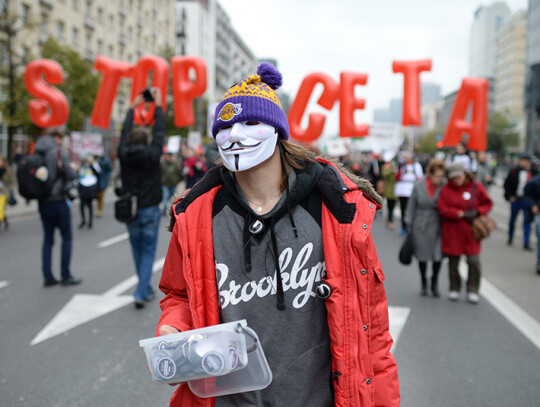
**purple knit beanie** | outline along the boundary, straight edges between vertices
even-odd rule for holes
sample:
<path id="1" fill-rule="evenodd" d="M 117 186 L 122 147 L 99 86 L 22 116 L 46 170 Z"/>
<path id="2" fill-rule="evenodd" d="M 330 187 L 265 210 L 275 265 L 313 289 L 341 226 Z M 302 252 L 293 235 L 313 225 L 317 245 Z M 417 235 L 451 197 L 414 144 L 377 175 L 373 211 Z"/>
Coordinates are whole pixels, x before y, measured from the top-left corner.
<path id="1" fill-rule="evenodd" d="M 212 130 L 212 134 L 214 138 L 221 128 L 227 126 L 232 125 L 237 122 L 254 121 L 258 121 L 275 127 L 278 131 L 279 136 L 287 140 L 289 139 L 289 127 L 287 118 L 274 91 L 278 89 L 282 84 L 282 74 L 271 64 L 266 62 L 259 65 L 257 69 L 257 75 L 249 76 L 230 88 L 225 94 L 221 101 L 216 108 Z"/>

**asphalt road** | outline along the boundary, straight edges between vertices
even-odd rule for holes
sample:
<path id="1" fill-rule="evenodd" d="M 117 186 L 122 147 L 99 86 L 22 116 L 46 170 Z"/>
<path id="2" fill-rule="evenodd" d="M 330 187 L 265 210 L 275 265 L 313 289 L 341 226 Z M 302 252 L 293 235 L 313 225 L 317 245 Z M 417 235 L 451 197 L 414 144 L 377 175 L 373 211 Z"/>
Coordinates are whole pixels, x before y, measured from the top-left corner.
<path id="1" fill-rule="evenodd" d="M 36 213 L 12 217 L 10 231 L 0 233 L 0 406 L 62 407 L 89 406 L 166 406 L 173 390 L 170 386 L 153 384 L 147 371 L 144 354 L 138 345 L 139 339 L 153 336 L 159 315 L 158 298 L 142 310 L 135 310 L 130 300 L 134 272 L 128 240 L 122 239 L 126 227 L 114 221 L 109 198 L 103 218 L 95 220 L 93 229 L 75 230 L 72 273 L 85 279 L 80 286 L 43 288 L 40 267 L 41 226 Z M 442 299 L 419 297 L 419 278 L 416 265 L 402 266 L 397 261 L 397 251 L 402 239 L 398 232 L 385 229 L 382 217 L 377 218 L 372 231 L 386 276 L 386 286 L 389 305 L 410 310 L 394 348 L 399 370 L 403 407 L 442 406 L 492 407 L 523 406 L 538 407 L 540 354 L 539 349 L 540 338 L 535 336 L 540 314 L 540 278 L 535 271 L 535 253 L 524 252 L 519 245 L 507 247 L 505 234 L 506 204 L 497 197 L 495 213 L 501 227 L 485 242 L 482 257 L 483 275 L 482 296 L 479 305 L 470 305 L 464 299 L 454 304 L 445 298 L 448 288 L 447 265 L 443 265 L 441 283 Z M 165 256 L 170 235 L 166 230 L 164 217 L 156 260 Z M 157 288 L 160 272 L 158 262 L 152 284 Z M 89 321 L 66 330 L 70 323 L 85 318 Z M 57 242 L 53 259 L 57 271 L 59 246 Z M 73 214 L 73 224 L 79 223 L 76 209 Z M 494 199 L 500 190 L 493 191 Z"/>

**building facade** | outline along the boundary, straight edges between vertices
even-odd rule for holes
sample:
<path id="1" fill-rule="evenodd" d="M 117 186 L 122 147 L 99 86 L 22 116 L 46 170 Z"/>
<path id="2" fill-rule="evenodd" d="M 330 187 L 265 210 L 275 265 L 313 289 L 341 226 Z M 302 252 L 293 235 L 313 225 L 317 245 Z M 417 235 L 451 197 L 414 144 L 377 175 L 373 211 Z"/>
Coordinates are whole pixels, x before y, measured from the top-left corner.
<path id="1" fill-rule="evenodd" d="M 469 75 L 473 77 L 493 78 L 495 74 L 497 55 L 497 33 L 504 20 L 511 15 L 511 11 L 505 2 L 497 2 L 487 6 L 482 6 L 477 9 L 474 16 L 474 21 L 471 27 L 471 35 L 469 65 Z"/>
<path id="2" fill-rule="evenodd" d="M 136 64 L 139 58 L 147 54 L 158 55 L 166 49 L 173 47 L 175 35 L 174 0 L 163 0 L 159 2 L 152 2 L 141 0 L 119 0 L 113 1 L 98 0 L 9 0 L 8 6 L 10 14 L 19 18 L 22 23 L 27 23 L 32 27 L 16 38 L 16 49 L 18 54 L 24 55 L 28 58 L 41 58 L 41 48 L 50 36 L 63 45 L 71 47 L 89 62 L 93 62 L 98 55 L 102 55 L 117 60 Z M 120 92 L 115 101 L 112 117 L 114 122 L 120 123 L 128 107 L 130 90 L 129 81 L 123 81 L 120 87 Z"/>
<path id="3" fill-rule="evenodd" d="M 525 91 L 525 96 L 527 147 L 529 151 L 539 155 L 540 151 L 540 0 L 529 0 L 528 20 L 527 29 L 527 67 Z"/>
<path id="4" fill-rule="evenodd" d="M 205 97 L 209 103 L 218 101 L 227 90 L 231 86 L 244 77 L 254 73 L 257 65 L 257 60 L 254 54 L 245 43 L 233 27 L 229 16 L 216 0 L 176 0 L 176 19 L 177 23 L 175 48 L 178 55 L 198 56 L 204 59 L 207 65 L 208 85 Z"/>
<path id="5" fill-rule="evenodd" d="M 525 147 L 525 125 L 524 92 L 526 72 L 526 48 L 527 26 L 527 12 L 518 12 L 513 15 L 502 24 L 499 30 L 497 38 L 497 61 L 494 80 L 493 105 L 493 110 L 505 115 L 515 127 L 519 135 L 521 148 Z"/>

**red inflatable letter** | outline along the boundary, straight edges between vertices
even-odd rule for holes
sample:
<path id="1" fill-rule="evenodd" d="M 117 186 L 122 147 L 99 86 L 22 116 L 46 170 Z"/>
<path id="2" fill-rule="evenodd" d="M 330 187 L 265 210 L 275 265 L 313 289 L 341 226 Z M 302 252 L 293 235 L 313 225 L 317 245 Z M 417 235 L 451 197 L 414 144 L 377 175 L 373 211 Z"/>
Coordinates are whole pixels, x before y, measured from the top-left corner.
<path id="1" fill-rule="evenodd" d="M 322 83 L 324 87 L 321 95 L 317 103 L 321 106 L 329 110 L 332 108 L 339 95 L 339 85 L 329 76 L 323 73 L 312 73 L 305 77 L 301 84 L 300 88 L 294 101 L 289 111 L 288 116 L 291 137 L 299 141 L 306 142 L 311 142 L 317 139 L 322 133 L 326 117 L 322 114 L 309 114 L 309 119 L 308 126 L 304 131 L 301 127 L 300 123 L 314 88 L 318 83 Z"/>
<path id="2" fill-rule="evenodd" d="M 483 151 L 487 148 L 487 119 L 488 97 L 489 84 L 487 80 L 482 78 L 464 78 L 453 108 L 448 126 L 443 140 L 445 145 L 453 146 L 462 141 L 462 133 L 469 133 L 468 146 L 472 150 Z M 472 112 L 472 117 L 470 122 L 465 121 L 468 108 L 471 102 L 473 103 Z"/>
<path id="3" fill-rule="evenodd" d="M 31 61 L 26 67 L 24 78 L 24 83 L 29 94 L 37 98 L 29 101 L 29 112 L 31 121 L 37 126 L 43 128 L 58 126 L 62 125 L 67 122 L 69 115 L 69 108 L 67 99 L 61 91 L 48 84 L 61 84 L 63 81 L 63 69 L 56 61 L 45 59 Z"/>
<path id="4" fill-rule="evenodd" d="M 168 77 L 169 67 L 167 61 L 160 57 L 151 55 L 141 57 L 134 68 L 134 77 L 132 87 L 131 101 L 144 89 L 148 87 L 147 81 L 150 71 L 152 71 L 152 87 L 160 87 L 162 95 L 162 108 L 165 113 L 166 107 L 166 100 L 168 85 Z M 139 125 L 144 126 L 154 124 L 154 115 L 155 107 L 152 102 L 147 111 L 142 104 L 136 107 L 134 112 L 135 122 Z"/>
<path id="5" fill-rule="evenodd" d="M 172 91 L 174 99 L 175 122 L 175 126 L 180 127 L 185 127 L 195 123 L 193 104 L 194 99 L 204 94 L 207 87 L 207 76 L 206 63 L 202 58 L 196 57 L 175 56 L 171 59 L 173 83 L 173 87 Z M 190 70 L 195 71 L 195 81 L 190 81 Z"/>
<path id="6" fill-rule="evenodd" d="M 133 72 L 133 66 L 128 63 L 113 60 L 102 56 L 98 56 L 95 62 L 94 69 L 103 73 L 103 75 L 93 109 L 90 124 L 104 128 L 108 128 L 114 99 L 116 95 L 118 85 L 122 77 L 131 77 Z"/>
<path id="7" fill-rule="evenodd" d="M 369 131 L 369 125 L 362 124 L 356 125 L 354 122 L 354 111 L 357 110 L 364 109 L 365 105 L 365 99 L 361 98 L 357 99 L 354 96 L 354 89 L 356 85 L 366 85 L 368 76 L 369 75 L 360 73 L 342 72 L 341 75 L 340 98 L 340 137 L 363 137 L 368 135 Z"/>
<path id="8" fill-rule="evenodd" d="M 393 73 L 403 73 L 404 77 L 404 91 L 402 124 L 405 126 L 410 125 L 422 125 L 422 120 L 420 110 L 421 96 L 419 76 L 422 71 L 431 71 L 432 62 L 429 58 L 424 60 L 412 61 L 393 61 Z"/>

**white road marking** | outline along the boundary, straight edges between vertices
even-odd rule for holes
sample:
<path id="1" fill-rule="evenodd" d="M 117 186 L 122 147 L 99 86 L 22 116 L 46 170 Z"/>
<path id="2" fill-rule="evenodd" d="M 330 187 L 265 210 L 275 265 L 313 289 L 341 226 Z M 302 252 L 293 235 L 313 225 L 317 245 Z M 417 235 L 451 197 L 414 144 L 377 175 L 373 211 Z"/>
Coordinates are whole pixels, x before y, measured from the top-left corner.
<path id="1" fill-rule="evenodd" d="M 133 297 L 129 295 L 119 295 L 137 284 L 137 276 L 134 275 L 116 285 L 101 295 L 85 294 L 75 294 L 40 332 L 35 337 L 30 344 L 32 346 L 51 338 L 60 334 L 129 304 L 133 302 Z M 160 270 L 163 266 L 165 258 L 154 261 L 153 270 L 154 273 Z"/>
<path id="2" fill-rule="evenodd" d="M 129 236 L 127 232 L 125 233 L 124 233 L 114 237 L 101 242 L 96 246 L 99 248 L 105 248 L 128 239 Z"/>
<path id="3" fill-rule="evenodd" d="M 7 281 L 0 281 L 0 288 L 3 288 L 9 285 L 10 283 Z"/>
<path id="4" fill-rule="evenodd" d="M 394 342 L 390 352 L 394 352 L 400 335 L 402 330 L 405 325 L 410 313 L 410 308 L 389 306 L 388 308 L 389 314 L 389 330 Z"/>
<path id="5" fill-rule="evenodd" d="M 531 316 L 485 278 L 481 278 L 480 287 L 480 294 L 515 327 L 540 350 L 540 323 Z M 463 280 L 467 280 L 468 269 L 465 260 L 462 258 L 459 265 L 459 272 Z"/>

